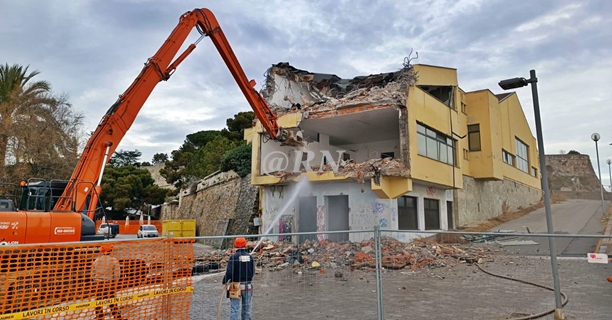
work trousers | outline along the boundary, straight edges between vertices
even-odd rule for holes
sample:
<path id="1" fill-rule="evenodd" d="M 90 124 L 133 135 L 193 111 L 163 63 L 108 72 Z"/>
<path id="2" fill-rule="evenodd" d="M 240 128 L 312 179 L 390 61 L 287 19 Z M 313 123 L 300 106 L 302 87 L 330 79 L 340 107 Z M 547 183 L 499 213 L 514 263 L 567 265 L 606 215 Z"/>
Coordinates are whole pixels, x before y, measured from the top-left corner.
<path id="1" fill-rule="evenodd" d="M 116 297 L 116 290 L 117 282 L 110 280 L 97 280 L 95 285 L 96 289 L 95 294 L 97 300 L 102 300 Z M 112 304 L 108 306 L 111 309 L 112 319 L 119 320 L 123 320 L 119 308 L 116 304 Z M 96 320 L 104 320 L 105 318 L 102 306 L 95 308 L 96 316 Z"/>
<path id="2" fill-rule="evenodd" d="M 241 292 L 241 299 L 230 299 L 231 302 L 230 317 L 231 320 L 251 320 L 251 301 L 253 292 L 252 285 L 249 284 L 248 286 L 242 285 L 246 287 Z M 241 317 L 238 316 L 241 315 Z"/>

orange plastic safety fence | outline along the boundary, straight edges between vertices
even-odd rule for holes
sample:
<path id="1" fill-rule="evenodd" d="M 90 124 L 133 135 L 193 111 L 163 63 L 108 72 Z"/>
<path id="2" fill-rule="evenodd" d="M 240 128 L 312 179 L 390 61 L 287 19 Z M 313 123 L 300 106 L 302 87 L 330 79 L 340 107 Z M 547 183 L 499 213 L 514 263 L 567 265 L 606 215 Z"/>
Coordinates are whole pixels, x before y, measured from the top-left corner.
<path id="1" fill-rule="evenodd" d="M 0 246 L 0 320 L 17 319 L 188 319 L 192 293 L 192 269 L 194 261 L 193 239 L 156 239 L 155 240 L 127 241 L 84 242 L 80 244 L 25 246 Z"/>

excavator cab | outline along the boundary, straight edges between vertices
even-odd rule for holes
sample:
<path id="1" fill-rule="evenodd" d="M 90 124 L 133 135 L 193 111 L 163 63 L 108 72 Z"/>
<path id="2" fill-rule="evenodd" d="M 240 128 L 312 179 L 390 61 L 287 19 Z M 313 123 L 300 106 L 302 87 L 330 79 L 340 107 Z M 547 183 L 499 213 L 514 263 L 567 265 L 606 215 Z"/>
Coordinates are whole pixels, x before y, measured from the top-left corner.
<path id="1" fill-rule="evenodd" d="M 95 222 L 87 216 L 86 212 L 76 212 L 69 208 L 63 211 L 58 211 L 54 206 L 60 200 L 69 181 L 59 180 L 30 179 L 20 183 L 19 187 L 7 184 L 0 187 L 0 221 L 4 221 L 4 227 L 0 224 L 0 238 L 11 244 L 80 241 L 87 241 L 104 240 L 103 236 L 95 234 Z"/>

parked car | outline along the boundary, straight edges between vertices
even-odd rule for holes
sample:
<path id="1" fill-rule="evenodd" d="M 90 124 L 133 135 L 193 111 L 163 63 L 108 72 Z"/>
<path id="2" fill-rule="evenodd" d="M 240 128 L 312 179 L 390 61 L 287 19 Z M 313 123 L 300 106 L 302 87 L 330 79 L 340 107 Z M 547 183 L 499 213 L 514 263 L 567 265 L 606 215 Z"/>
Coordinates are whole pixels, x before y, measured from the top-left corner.
<path id="1" fill-rule="evenodd" d="M 159 237 L 159 233 L 157 229 L 154 225 L 141 225 L 138 231 L 137 236 L 138 238 L 153 237 Z"/>
<path id="2" fill-rule="evenodd" d="M 106 224 L 101 224 L 98 230 L 98 234 L 103 235 L 107 238 L 115 238 L 118 233 L 119 235 L 119 226 L 120 225 L 116 224 L 104 223 Z"/>

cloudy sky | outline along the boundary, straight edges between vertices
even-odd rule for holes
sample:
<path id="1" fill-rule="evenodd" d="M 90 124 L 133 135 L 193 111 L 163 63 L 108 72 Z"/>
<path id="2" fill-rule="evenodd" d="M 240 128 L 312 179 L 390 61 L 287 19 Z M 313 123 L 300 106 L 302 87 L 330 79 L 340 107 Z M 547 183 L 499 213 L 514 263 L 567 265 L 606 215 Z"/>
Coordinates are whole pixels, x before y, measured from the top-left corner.
<path id="1" fill-rule="evenodd" d="M 208 7 L 216 16 L 248 76 L 261 84 L 266 70 L 275 63 L 288 61 L 297 68 L 349 77 L 397 70 L 412 48 L 420 54 L 414 62 L 457 68 L 460 86 L 467 91 L 489 88 L 495 93 L 502 92 L 497 85 L 499 80 L 517 76 L 529 77 L 529 69 L 537 69 L 546 154 L 574 150 L 591 155 L 596 171 L 595 144 L 589 137 L 596 131 L 602 136 L 599 146 L 604 184 L 610 184 L 606 159 L 612 159 L 612 90 L 608 89 L 612 81 L 612 1 L 601 0 L 584 2 L 553 0 L 527 1 L 479 0 L 456 1 L 442 0 L 384 1 L 299 1 L 263 0 L 259 1 L 123 0 L 78 1 L 74 0 L 0 0 L 0 63 L 27 65 L 42 72 L 38 78 L 50 81 L 55 91 L 69 94 L 74 107 L 86 115 L 85 130 L 93 130 L 107 109 L 137 76 L 146 60 L 156 52 L 177 24 L 180 15 L 197 7 Z M 210 40 L 204 39 L 168 82 L 159 83 L 119 147 L 128 150 L 138 149 L 143 152 L 142 161 L 149 161 L 156 152 L 169 153 L 181 145 L 187 134 L 202 130 L 223 128 L 227 118 L 250 108 Z M 517 91 L 535 135 L 531 97 L 529 87 Z M 198 38 L 195 30 L 186 45 Z"/>

